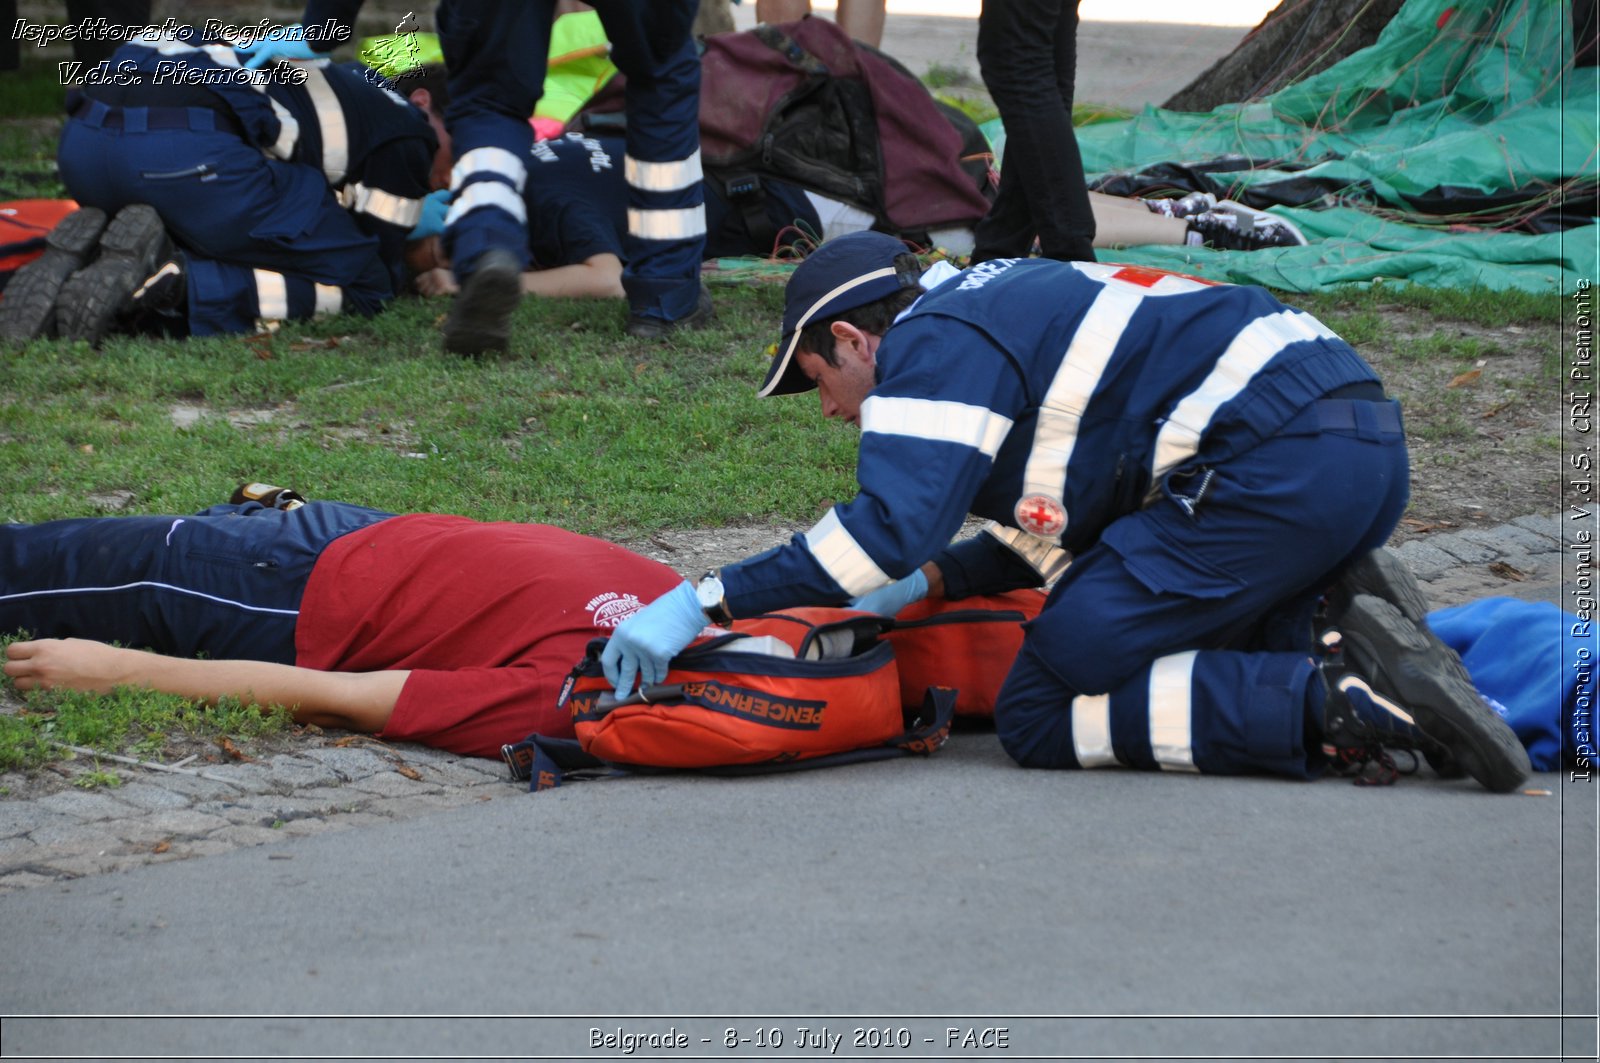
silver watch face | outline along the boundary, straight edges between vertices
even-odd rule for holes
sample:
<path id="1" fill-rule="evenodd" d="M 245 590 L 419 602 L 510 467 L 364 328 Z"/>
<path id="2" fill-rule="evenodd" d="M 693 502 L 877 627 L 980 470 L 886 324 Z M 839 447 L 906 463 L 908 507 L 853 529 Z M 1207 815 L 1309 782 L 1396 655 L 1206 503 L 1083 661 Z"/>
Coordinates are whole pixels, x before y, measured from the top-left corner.
<path id="1" fill-rule="evenodd" d="M 697 585 L 697 596 L 702 607 L 706 609 L 716 609 L 720 607 L 725 597 L 724 587 L 721 579 L 714 576 L 708 576 Z"/>

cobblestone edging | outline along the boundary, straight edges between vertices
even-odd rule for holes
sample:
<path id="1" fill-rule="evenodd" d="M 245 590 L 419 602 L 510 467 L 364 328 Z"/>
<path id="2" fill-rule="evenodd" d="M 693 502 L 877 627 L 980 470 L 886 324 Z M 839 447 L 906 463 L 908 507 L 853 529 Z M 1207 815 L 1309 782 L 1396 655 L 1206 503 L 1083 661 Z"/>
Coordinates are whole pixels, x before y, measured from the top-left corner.
<path id="1" fill-rule="evenodd" d="M 0 801 L 0 891 L 23 889 L 146 864 L 202 856 L 294 837 L 398 820 L 486 800 L 527 794 L 525 788 L 510 785 L 504 765 L 493 761 L 458 756 L 407 744 L 396 757 L 365 747 L 322 747 L 248 763 L 206 766 L 202 775 L 122 769 L 131 780 L 114 789 L 66 790 L 31 800 Z"/>
<path id="2" fill-rule="evenodd" d="M 219 765 L 181 774 L 118 767 L 128 781 L 115 789 L 67 790 L 32 799 L 0 799 L 0 893 L 43 886 L 152 863 L 191 858 L 318 833 L 363 827 L 494 799 L 527 799 L 525 785 L 512 783 L 500 762 L 462 757 L 414 745 L 373 744 L 314 747 L 253 762 Z M 1563 536 L 1570 543 L 1581 524 L 1532 515 L 1495 528 L 1472 528 L 1410 540 L 1397 548 L 1438 607 L 1492 595 L 1551 601 L 1562 600 Z M 0 786 L 16 785 L 0 775 Z"/>

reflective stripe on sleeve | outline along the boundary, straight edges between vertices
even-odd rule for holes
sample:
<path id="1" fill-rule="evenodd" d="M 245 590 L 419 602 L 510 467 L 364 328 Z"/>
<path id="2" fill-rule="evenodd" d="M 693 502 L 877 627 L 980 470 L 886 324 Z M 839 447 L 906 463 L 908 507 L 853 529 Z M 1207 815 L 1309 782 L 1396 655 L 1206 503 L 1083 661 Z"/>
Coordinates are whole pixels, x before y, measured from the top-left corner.
<path id="1" fill-rule="evenodd" d="M 1096 298 L 1082 320 L 1056 372 L 1037 415 L 1034 437 L 1024 471 L 1023 484 L 1019 497 L 1025 498 L 1036 494 L 1061 499 L 1071 456 L 1076 444 L 1081 419 L 1127 325 L 1143 299 L 1142 294 L 1119 287 L 1106 286 Z M 1060 545 L 1060 533 L 1047 538 L 1052 544 Z"/>
<path id="2" fill-rule="evenodd" d="M 267 97 L 280 127 L 278 137 L 267 150 L 278 159 L 287 160 L 292 157 L 299 137 L 299 125 L 297 119 L 282 105 L 274 99 Z"/>
<path id="3" fill-rule="evenodd" d="M 1075 756 L 1081 768 L 1117 766 L 1119 762 L 1114 753 L 1111 739 L 1109 694 L 1079 695 L 1071 700 L 1069 710 Z"/>
<path id="4" fill-rule="evenodd" d="M 423 201 L 419 198 L 404 197 L 360 183 L 354 183 L 341 191 L 340 202 L 353 210 L 409 230 L 415 227 L 421 215 Z"/>
<path id="5" fill-rule="evenodd" d="M 1258 372 L 1282 350 L 1293 343 L 1333 337 L 1331 330 L 1310 315 L 1287 309 L 1281 312 L 1256 319 L 1238 333 L 1199 387 L 1178 402 L 1158 433 L 1151 468 L 1152 491 L 1158 490 L 1161 478 L 1197 454 L 1202 435 L 1220 407 L 1240 394 Z"/>
<path id="6" fill-rule="evenodd" d="M 316 67 L 305 69 L 306 79 L 303 84 L 309 95 L 317 117 L 322 147 L 322 169 L 329 184 L 336 187 L 343 182 L 348 171 L 349 145 L 344 110 L 325 73 Z"/>
<path id="7" fill-rule="evenodd" d="M 643 239 L 656 240 L 668 240 L 685 239 L 703 235 L 706 231 L 705 214 L 703 204 L 688 208 L 659 210 L 643 210 L 630 207 L 627 213 L 629 235 Z"/>
<path id="8" fill-rule="evenodd" d="M 871 558 L 839 520 L 836 508 L 831 510 L 803 537 L 816 560 L 850 597 L 855 598 L 893 581 Z"/>
<path id="9" fill-rule="evenodd" d="M 875 396 L 869 396 L 861 406 L 861 431 L 954 443 L 976 449 L 992 460 L 1012 426 L 1011 419 L 980 406 L 951 401 Z"/>
<path id="10" fill-rule="evenodd" d="M 519 194 L 524 190 L 527 178 L 526 166 L 516 154 L 503 148 L 489 146 L 472 149 L 461 156 L 452 169 L 450 186 L 452 190 L 460 189 L 470 178 L 480 175 L 490 175 L 504 179 L 512 185 Z"/>
<path id="11" fill-rule="evenodd" d="M 342 291 L 339 287 L 320 283 L 314 283 L 315 299 L 315 306 L 314 313 L 318 315 L 339 313 L 342 308 Z"/>
<path id="12" fill-rule="evenodd" d="M 258 316 L 268 320 L 281 320 L 287 318 L 289 312 L 286 280 L 282 274 L 260 269 L 253 269 L 253 273 L 257 296 Z"/>
<path id="13" fill-rule="evenodd" d="M 456 195 L 445 220 L 446 227 L 455 224 L 458 219 L 473 210 L 482 207 L 495 207 L 505 211 L 521 223 L 525 224 L 527 219 L 524 200 L 507 184 L 493 180 L 474 182 Z"/>
<path id="14" fill-rule="evenodd" d="M 1188 651 L 1158 659 L 1151 666 L 1148 691 L 1148 729 L 1152 754 L 1161 770 L 1197 772 L 1193 759 L 1191 715 L 1192 711 L 1192 675 L 1196 652 Z"/>
<path id="15" fill-rule="evenodd" d="M 687 188 L 703 180 L 703 173 L 700 152 L 697 148 L 692 155 L 683 160 L 667 162 L 646 162 L 624 155 L 624 175 L 628 186 L 649 192 L 672 192 Z"/>

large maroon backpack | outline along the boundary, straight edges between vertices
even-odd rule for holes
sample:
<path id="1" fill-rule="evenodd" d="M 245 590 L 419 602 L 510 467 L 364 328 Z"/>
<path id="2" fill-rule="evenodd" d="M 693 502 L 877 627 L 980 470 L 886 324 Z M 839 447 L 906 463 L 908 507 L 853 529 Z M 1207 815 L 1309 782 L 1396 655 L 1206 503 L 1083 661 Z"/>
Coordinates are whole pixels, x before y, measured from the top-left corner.
<path id="1" fill-rule="evenodd" d="M 704 38 L 700 108 L 701 155 L 707 180 L 716 181 L 732 203 L 759 226 L 761 178 L 773 178 L 850 204 L 875 216 L 877 229 L 921 243 L 931 229 L 974 225 L 987 211 L 991 187 L 987 141 L 970 118 L 938 101 L 901 63 L 850 38 L 831 19 L 809 18 Z M 605 114 L 621 107 L 620 74 L 574 120 L 580 128 L 606 129 Z M 767 242 L 751 231 L 757 246 Z"/>
<path id="2" fill-rule="evenodd" d="M 988 201 L 970 175 L 962 169 L 963 137 L 923 85 L 897 62 L 850 39 L 831 19 L 807 19 L 706 38 L 702 65 L 701 130 L 703 163 L 708 170 L 768 173 L 873 212 L 888 230 L 908 235 L 947 225 L 970 225 L 987 211 Z"/>

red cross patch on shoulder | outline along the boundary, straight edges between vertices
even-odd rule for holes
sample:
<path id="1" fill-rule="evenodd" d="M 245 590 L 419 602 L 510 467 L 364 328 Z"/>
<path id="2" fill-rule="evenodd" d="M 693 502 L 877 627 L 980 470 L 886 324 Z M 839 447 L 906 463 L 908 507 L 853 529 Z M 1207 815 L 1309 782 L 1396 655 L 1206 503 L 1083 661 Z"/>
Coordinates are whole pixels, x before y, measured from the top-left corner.
<path id="1" fill-rule="evenodd" d="M 1018 527 L 1032 535 L 1044 538 L 1052 538 L 1060 534 L 1066 526 L 1066 517 L 1064 509 L 1058 500 L 1042 494 L 1033 494 L 1024 497 L 1015 505 L 1014 513 Z"/>

